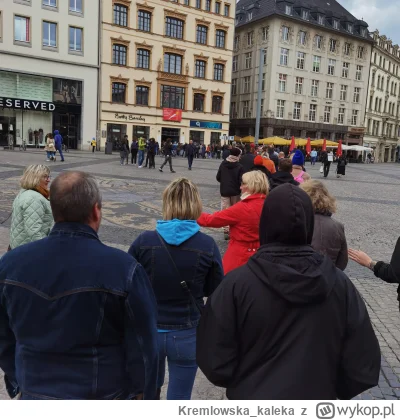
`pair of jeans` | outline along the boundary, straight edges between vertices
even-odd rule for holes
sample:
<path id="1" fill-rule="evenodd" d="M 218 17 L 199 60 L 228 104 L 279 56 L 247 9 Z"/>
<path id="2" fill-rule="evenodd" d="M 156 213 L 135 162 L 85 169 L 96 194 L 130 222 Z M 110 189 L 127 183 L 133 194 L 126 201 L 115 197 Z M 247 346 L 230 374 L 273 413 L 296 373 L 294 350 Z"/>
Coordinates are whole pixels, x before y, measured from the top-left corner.
<path id="1" fill-rule="evenodd" d="M 172 160 L 171 156 L 167 155 L 166 157 L 165 155 L 165 160 L 163 164 L 162 163 L 161 168 L 162 170 L 164 166 L 168 163 L 169 163 L 171 173 L 173 170 L 172 164 Z"/>
<path id="2" fill-rule="evenodd" d="M 138 166 L 142 166 L 143 165 L 144 157 L 144 150 L 139 150 L 138 153 Z"/>
<path id="3" fill-rule="evenodd" d="M 57 146 L 56 149 L 59 153 L 61 158 L 61 161 L 64 161 L 64 157 L 62 151 L 62 144 L 61 146 Z"/>
<path id="4" fill-rule="evenodd" d="M 193 163 L 194 155 L 188 155 L 187 160 L 188 158 L 188 167 L 191 168 Z"/>
<path id="5" fill-rule="evenodd" d="M 158 332 L 159 361 L 159 368 L 158 373 L 157 388 L 161 388 L 164 384 L 166 361 L 168 362 L 169 380 L 167 394 L 167 400 L 190 400 L 197 370 L 196 357 L 196 328 L 192 328 L 182 330 L 167 332 Z"/>
<path id="6" fill-rule="evenodd" d="M 311 157 L 311 165 L 315 165 L 316 161 L 317 158 L 315 157 Z"/>
<path id="7" fill-rule="evenodd" d="M 55 152 L 47 151 L 47 159 L 50 159 L 55 157 Z"/>

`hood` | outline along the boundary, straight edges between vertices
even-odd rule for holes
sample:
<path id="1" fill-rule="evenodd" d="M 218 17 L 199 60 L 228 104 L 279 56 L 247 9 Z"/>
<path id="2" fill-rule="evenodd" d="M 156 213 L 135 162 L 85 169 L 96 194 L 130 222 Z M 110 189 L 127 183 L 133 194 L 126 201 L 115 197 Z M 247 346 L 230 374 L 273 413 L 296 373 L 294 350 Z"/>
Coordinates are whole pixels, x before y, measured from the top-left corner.
<path id="1" fill-rule="evenodd" d="M 308 194 L 296 186 L 289 183 L 285 183 L 272 191 L 265 201 L 261 215 L 259 231 L 261 245 L 272 244 L 277 244 L 293 246 L 309 245 L 311 244 L 314 228 L 314 214 L 312 202 Z"/>
<path id="2" fill-rule="evenodd" d="M 323 302 L 331 293 L 337 278 L 337 269 L 329 257 L 323 256 L 317 253 L 309 245 L 293 247 L 274 245 L 265 245 L 248 261 L 248 267 L 258 279 L 286 301 L 296 305 L 303 305 Z"/>
<path id="3" fill-rule="evenodd" d="M 55 135 L 58 135 L 59 133 L 58 129 L 57 131 L 56 129 L 54 132 Z"/>
<path id="4" fill-rule="evenodd" d="M 200 228 L 196 221 L 192 220 L 182 220 L 175 219 L 167 221 L 157 221 L 156 230 L 160 234 L 164 241 L 171 245 L 178 246 L 199 232 Z"/>
<path id="5" fill-rule="evenodd" d="M 286 183 L 290 183 L 294 185 L 298 185 L 300 184 L 296 181 L 294 179 L 291 173 L 286 172 L 282 171 L 279 171 L 271 175 L 272 178 L 275 184 L 280 185 Z"/>
<path id="6" fill-rule="evenodd" d="M 239 163 L 240 162 L 230 162 L 226 160 L 222 162 L 222 166 L 223 165 L 228 169 L 233 169 L 237 168 L 237 167 Z"/>

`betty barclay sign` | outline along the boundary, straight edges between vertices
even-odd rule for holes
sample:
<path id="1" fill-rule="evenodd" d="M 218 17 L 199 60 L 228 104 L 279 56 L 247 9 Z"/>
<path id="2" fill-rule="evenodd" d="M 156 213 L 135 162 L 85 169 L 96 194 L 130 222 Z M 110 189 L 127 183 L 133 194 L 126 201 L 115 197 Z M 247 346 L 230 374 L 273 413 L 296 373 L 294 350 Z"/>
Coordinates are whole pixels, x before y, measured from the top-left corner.
<path id="1" fill-rule="evenodd" d="M 50 102 L 30 100 L 24 99 L 8 98 L 0 97 L 0 108 L 18 109 L 22 110 L 41 111 L 53 112 L 55 109 L 55 105 Z"/>
<path id="2" fill-rule="evenodd" d="M 140 121 L 145 122 L 145 118 L 141 116 L 130 114 L 123 114 L 115 113 L 115 118 L 120 120 L 131 121 Z"/>

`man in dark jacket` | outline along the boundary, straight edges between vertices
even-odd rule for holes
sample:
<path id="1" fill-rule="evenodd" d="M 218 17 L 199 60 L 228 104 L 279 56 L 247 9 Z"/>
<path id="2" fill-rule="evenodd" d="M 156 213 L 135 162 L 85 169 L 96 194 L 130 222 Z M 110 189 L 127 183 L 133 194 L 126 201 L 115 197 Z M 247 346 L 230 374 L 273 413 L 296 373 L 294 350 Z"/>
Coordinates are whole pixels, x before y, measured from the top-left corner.
<path id="1" fill-rule="evenodd" d="M 254 165 L 254 159 L 255 157 L 253 152 L 252 154 L 250 147 L 246 146 L 245 149 L 246 153 L 240 157 L 240 162 L 243 167 L 243 173 L 246 173 L 251 171 Z"/>
<path id="2" fill-rule="evenodd" d="M 274 162 L 276 170 L 278 171 L 279 159 L 278 154 L 277 154 L 272 146 L 271 145 L 268 149 L 268 154 L 271 160 Z"/>
<path id="3" fill-rule="evenodd" d="M 230 150 L 231 152 L 232 147 L 230 144 L 227 148 L 226 146 L 224 150 L 223 149 L 222 158 L 223 160 L 227 159 L 230 155 Z"/>
<path id="4" fill-rule="evenodd" d="M 350 399 L 378 384 L 381 358 L 379 346 L 364 301 L 353 284 L 342 271 L 338 270 L 330 259 L 315 252 L 311 246 L 314 223 L 314 212 L 311 200 L 306 193 L 299 188 L 290 184 L 284 184 L 271 192 L 265 202 L 260 222 L 260 249 L 245 265 L 229 273 L 208 301 L 200 322 L 197 335 L 197 361 L 200 368 L 213 384 L 227 388 L 228 399 L 297 400 L 323 400 Z"/>
<path id="5" fill-rule="evenodd" d="M 133 257 L 122 251 L 104 245 L 99 239 L 97 234 L 101 221 L 101 195 L 95 179 L 88 174 L 80 172 L 64 172 L 52 182 L 50 192 L 50 202 L 56 223 L 49 237 L 14 249 L 3 256 L 0 263 L 0 368 L 4 371 L 7 388 L 12 398 L 21 392 L 21 399 L 132 399 L 144 390 L 144 399 L 154 399 L 156 395 L 158 362 L 157 335 L 157 306 L 151 285 L 144 270 Z M 50 269 L 49 262 L 57 262 Z"/>
<path id="6" fill-rule="evenodd" d="M 196 151 L 195 144 L 194 146 L 192 138 L 189 142 L 189 145 L 186 146 L 186 153 L 188 161 L 188 169 L 191 170 L 192 168 L 193 161 Z"/>
<path id="7" fill-rule="evenodd" d="M 163 172 L 163 168 L 168 162 L 169 164 L 171 173 L 175 173 L 172 166 L 172 148 L 173 150 L 172 142 L 170 138 L 168 138 L 164 145 L 163 149 L 165 158 L 164 162 L 159 169 L 160 172 Z"/>
<path id="8" fill-rule="evenodd" d="M 137 138 L 133 138 L 132 141 L 130 148 L 131 154 L 131 164 L 136 164 L 137 160 L 138 148 L 138 143 Z"/>
<path id="9" fill-rule="evenodd" d="M 270 182 L 271 190 L 283 184 L 288 183 L 297 186 L 300 184 L 293 178 L 292 173 L 293 168 L 292 164 L 292 160 L 288 158 L 280 159 L 277 172 L 271 175 L 271 180 Z"/>

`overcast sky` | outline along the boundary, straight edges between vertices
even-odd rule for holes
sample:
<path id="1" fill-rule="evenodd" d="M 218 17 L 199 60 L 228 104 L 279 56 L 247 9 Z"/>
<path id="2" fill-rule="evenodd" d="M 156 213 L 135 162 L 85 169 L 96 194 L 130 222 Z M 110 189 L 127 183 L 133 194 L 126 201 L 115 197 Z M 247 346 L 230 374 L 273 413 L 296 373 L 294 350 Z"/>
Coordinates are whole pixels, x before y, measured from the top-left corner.
<path id="1" fill-rule="evenodd" d="M 400 14 L 400 0 L 336 0 L 343 6 L 352 13 L 355 17 L 359 19 L 363 18 L 369 25 L 369 29 L 371 32 L 378 28 L 381 35 L 385 35 L 393 41 L 393 44 L 400 44 L 400 34 L 398 30 L 399 22 L 398 22 Z"/>

